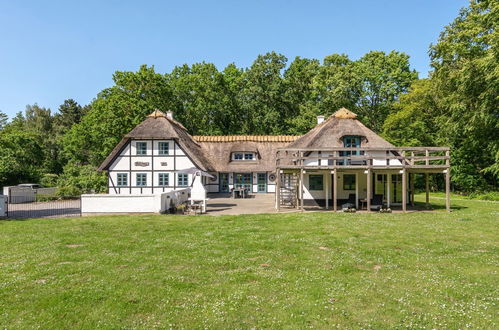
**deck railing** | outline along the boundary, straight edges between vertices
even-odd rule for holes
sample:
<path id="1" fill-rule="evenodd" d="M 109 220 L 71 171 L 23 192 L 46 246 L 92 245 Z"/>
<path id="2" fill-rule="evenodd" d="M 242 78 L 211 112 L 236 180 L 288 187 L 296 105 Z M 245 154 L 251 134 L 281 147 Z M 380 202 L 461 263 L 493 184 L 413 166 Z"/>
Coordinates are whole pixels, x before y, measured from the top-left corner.
<path id="1" fill-rule="evenodd" d="M 446 147 L 403 147 L 401 148 L 331 148 L 309 149 L 281 148 L 277 150 L 276 161 L 276 167 L 282 169 L 305 169 L 309 168 L 330 169 L 340 168 L 349 169 L 371 168 L 384 169 L 400 168 L 415 169 L 446 169 L 450 167 L 450 148 Z"/>

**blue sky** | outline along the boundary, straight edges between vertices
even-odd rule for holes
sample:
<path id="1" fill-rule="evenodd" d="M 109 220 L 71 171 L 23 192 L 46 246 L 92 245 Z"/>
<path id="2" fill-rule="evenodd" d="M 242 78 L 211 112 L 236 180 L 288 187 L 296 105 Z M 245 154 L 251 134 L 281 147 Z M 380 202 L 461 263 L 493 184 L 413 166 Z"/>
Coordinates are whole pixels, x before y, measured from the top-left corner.
<path id="1" fill-rule="evenodd" d="M 55 111 L 66 98 L 73 98 L 81 104 L 87 104 L 103 89 L 112 85 L 112 73 L 117 70 L 135 70 L 142 64 L 154 65 L 158 72 L 168 72 L 176 65 L 203 61 L 215 63 L 220 69 L 233 62 L 240 66 L 249 66 L 258 54 L 274 50 L 285 55 L 290 61 L 296 56 L 322 59 L 331 53 L 345 53 L 355 60 L 370 50 L 403 51 L 411 56 L 411 64 L 424 78 L 429 70 L 428 45 L 436 41 L 441 30 L 456 17 L 460 8 L 467 5 L 468 0 L 433 0 L 283 1 L 187 1 L 92 1 L 44 1 L 0 0 L 0 110 L 12 116 L 29 104 L 37 103 Z"/>

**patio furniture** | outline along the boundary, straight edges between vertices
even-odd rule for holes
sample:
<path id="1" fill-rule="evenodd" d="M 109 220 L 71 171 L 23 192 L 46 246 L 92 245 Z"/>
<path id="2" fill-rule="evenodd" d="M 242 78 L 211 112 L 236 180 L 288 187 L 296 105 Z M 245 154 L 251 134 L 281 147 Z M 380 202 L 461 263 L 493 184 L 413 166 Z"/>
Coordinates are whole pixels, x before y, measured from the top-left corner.
<path id="1" fill-rule="evenodd" d="M 233 188 L 232 190 L 233 198 L 245 198 L 247 194 L 246 192 L 247 190 L 245 188 L 241 187 L 237 188 Z"/>
<path id="2" fill-rule="evenodd" d="M 367 209 L 367 199 L 360 199 L 360 205 L 361 205 L 360 209 L 362 210 Z"/>
<path id="3" fill-rule="evenodd" d="M 356 194 L 349 194 L 349 197 L 346 203 L 342 204 L 342 209 L 344 210 L 348 209 L 355 208 L 356 204 L 355 202 Z"/>
<path id="4" fill-rule="evenodd" d="M 383 200 L 383 195 L 379 194 L 375 194 L 373 197 L 372 201 L 371 199 L 371 204 L 370 209 L 375 211 L 379 211 L 380 210 L 384 207 Z"/>

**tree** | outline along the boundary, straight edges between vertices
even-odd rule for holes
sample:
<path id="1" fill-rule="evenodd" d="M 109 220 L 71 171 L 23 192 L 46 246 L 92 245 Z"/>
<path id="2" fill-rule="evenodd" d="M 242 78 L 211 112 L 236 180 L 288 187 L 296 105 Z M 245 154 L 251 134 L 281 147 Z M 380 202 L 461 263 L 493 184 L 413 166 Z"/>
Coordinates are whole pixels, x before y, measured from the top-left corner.
<path id="1" fill-rule="evenodd" d="M 355 109 L 361 121 L 376 132 L 380 132 L 386 118 L 393 109 L 393 105 L 398 99 L 400 95 L 407 92 L 410 84 L 418 78 L 417 72 L 410 69 L 409 56 L 403 53 L 393 51 L 388 54 L 380 51 L 371 51 L 355 62 L 354 69 L 356 73 L 357 79 L 360 79 L 359 92 L 359 97 Z"/>
<path id="2" fill-rule="evenodd" d="M 64 103 L 59 106 L 58 113 L 54 117 L 54 124 L 57 128 L 58 131 L 63 133 L 73 126 L 81 121 L 85 113 L 89 111 L 89 107 L 83 107 L 76 102 L 72 99 L 66 99 Z"/>
<path id="3" fill-rule="evenodd" d="M 155 109 L 161 109 L 166 110 L 174 108 L 172 92 L 165 76 L 155 72 L 153 67 L 148 67 L 144 65 L 136 72 L 116 72 L 113 76 L 115 85 L 100 92 L 97 97 L 91 104 L 91 110 L 85 115 L 80 123 L 73 125 L 64 138 L 64 154 L 67 159 L 77 163 L 98 166 L 124 135 L 140 122 Z"/>
<path id="4" fill-rule="evenodd" d="M 489 186 L 496 187 L 499 177 L 499 102 L 499 88 L 497 83 L 499 79 L 499 53 L 497 23 L 499 19 L 499 3 L 495 1 L 484 1 L 472 0 L 469 7 L 462 10 L 459 15 L 441 34 L 437 43 L 430 47 L 430 56 L 434 70 L 431 78 L 434 84 L 442 114 L 441 119 L 442 137 L 446 143 L 452 147 L 452 173 L 453 181 L 458 189 L 473 190 Z"/>
<path id="5" fill-rule="evenodd" d="M 287 116 L 289 110 L 289 106 L 285 99 L 285 87 L 282 72 L 286 66 L 287 58 L 279 53 L 271 52 L 264 55 L 259 55 L 248 70 L 244 74 L 243 90 L 241 91 L 242 109 L 240 117 L 241 133 L 246 134 L 279 134 L 286 129 L 284 120 Z"/>
<path id="6" fill-rule="evenodd" d="M 1 111 L 0 112 L 0 130 L 2 130 L 7 123 L 8 121 L 8 116 L 4 113 Z"/>
<path id="7" fill-rule="evenodd" d="M 439 119 L 437 100 L 433 91 L 434 87 L 430 79 L 422 79 L 412 83 L 408 94 L 401 95 L 399 102 L 394 105 L 394 111 L 388 116 L 383 125 L 383 136 L 395 145 L 400 146 L 435 146 L 439 144 L 438 127 Z"/>

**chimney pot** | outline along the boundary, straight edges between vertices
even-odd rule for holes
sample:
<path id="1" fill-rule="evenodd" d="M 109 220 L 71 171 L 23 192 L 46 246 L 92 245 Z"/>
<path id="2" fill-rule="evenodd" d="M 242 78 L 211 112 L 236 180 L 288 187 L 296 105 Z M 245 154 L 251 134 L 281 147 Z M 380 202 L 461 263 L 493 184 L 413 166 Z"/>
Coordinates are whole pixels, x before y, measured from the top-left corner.
<path id="1" fill-rule="evenodd" d="M 317 124 L 321 124 L 323 121 L 324 123 L 325 117 L 324 115 L 320 115 L 318 116 L 317 117 Z"/>

